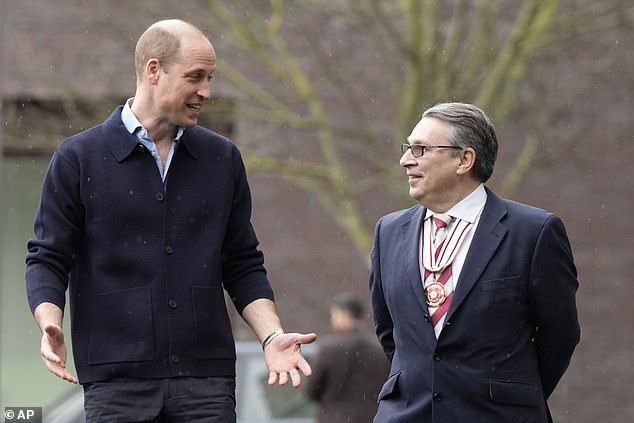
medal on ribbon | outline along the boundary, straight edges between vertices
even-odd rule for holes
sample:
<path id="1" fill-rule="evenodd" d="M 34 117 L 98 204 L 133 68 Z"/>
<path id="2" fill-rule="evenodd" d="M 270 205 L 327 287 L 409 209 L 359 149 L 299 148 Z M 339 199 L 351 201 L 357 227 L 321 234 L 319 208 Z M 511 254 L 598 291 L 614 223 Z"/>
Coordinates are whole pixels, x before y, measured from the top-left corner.
<path id="1" fill-rule="evenodd" d="M 424 229 L 420 235 L 426 239 L 422 243 L 422 265 L 426 272 L 434 276 L 432 281 L 427 280 L 424 289 L 426 303 L 431 308 L 438 308 L 445 302 L 452 290 L 450 287 L 448 292 L 444 284 L 436 280 L 436 275 L 441 275 L 447 267 L 451 265 L 461 245 L 472 226 L 469 222 L 458 219 L 450 224 L 445 235 L 442 240 L 436 246 L 432 234 L 432 218 L 424 220 Z"/>
<path id="2" fill-rule="evenodd" d="M 426 302 L 428 306 L 433 307 L 438 307 L 444 303 L 447 297 L 445 290 L 444 285 L 438 282 L 433 282 L 426 287 L 425 288 Z"/>

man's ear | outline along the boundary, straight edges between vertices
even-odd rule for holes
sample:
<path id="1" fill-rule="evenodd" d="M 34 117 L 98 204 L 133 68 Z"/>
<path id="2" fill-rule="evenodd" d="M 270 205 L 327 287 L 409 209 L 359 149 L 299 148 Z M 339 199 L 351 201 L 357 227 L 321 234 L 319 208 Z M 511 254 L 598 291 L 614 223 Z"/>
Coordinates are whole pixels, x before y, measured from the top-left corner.
<path id="1" fill-rule="evenodd" d="M 146 63 L 145 68 L 145 72 L 149 81 L 151 85 L 156 85 L 158 81 L 161 67 L 159 61 L 155 58 L 150 58 Z"/>
<path id="2" fill-rule="evenodd" d="M 474 149 L 469 147 L 462 150 L 459 155 L 460 161 L 457 168 L 456 172 L 460 175 L 469 174 L 473 168 L 475 164 L 476 158 L 476 153 Z"/>

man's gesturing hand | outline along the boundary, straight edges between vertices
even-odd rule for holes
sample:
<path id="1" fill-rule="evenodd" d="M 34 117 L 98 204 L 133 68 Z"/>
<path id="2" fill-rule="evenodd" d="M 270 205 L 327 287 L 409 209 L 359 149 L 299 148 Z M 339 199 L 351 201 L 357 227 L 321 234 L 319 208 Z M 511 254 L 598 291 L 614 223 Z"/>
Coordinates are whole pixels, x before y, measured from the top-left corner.
<path id="1" fill-rule="evenodd" d="M 64 336 L 61 326 L 50 324 L 45 327 L 43 332 L 41 344 L 41 356 L 47 368 L 55 375 L 71 383 L 78 383 L 78 379 L 66 369 L 67 351 L 64 340 Z"/>
<path id="2" fill-rule="evenodd" d="M 311 376 L 311 368 L 301 353 L 301 344 L 305 344 L 312 343 L 318 337 L 313 333 L 309 334 L 289 333 L 276 336 L 264 349 L 264 355 L 267 366 L 269 370 L 269 378 L 268 383 L 271 385 L 275 384 L 279 376 L 279 385 L 285 385 L 288 381 L 289 374 L 294 388 L 298 388 L 301 384 L 300 369 L 305 376 Z"/>

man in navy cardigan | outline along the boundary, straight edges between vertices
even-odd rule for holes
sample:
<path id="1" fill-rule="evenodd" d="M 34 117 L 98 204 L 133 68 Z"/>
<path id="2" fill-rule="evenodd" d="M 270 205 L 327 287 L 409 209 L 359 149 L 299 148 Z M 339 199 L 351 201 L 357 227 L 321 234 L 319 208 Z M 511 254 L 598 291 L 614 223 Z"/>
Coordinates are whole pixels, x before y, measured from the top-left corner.
<path id="1" fill-rule="evenodd" d="M 239 151 L 228 139 L 196 125 L 202 104 L 210 98 L 210 81 L 216 68 L 215 51 L 207 38 L 196 27 L 179 20 L 167 20 L 152 24 L 138 40 L 135 55 L 137 82 L 136 94 L 101 124 L 71 137 L 57 148 L 46 175 L 35 223 L 35 238 L 28 242 L 26 286 L 29 305 L 42 332 L 41 355 L 48 369 L 62 379 L 83 385 L 87 421 L 207 421 L 235 422 L 235 346 L 225 303 L 224 290 L 262 343 L 271 383 L 301 385 L 299 369 L 307 376 L 312 371 L 300 353 L 300 344 L 314 341 L 315 334 L 284 333 L 273 300 L 273 296 L 251 221 L 251 199 L 245 171 Z M 78 378 L 66 369 L 67 352 L 62 331 L 62 320 L 67 288 L 69 292 L 73 352 Z"/>

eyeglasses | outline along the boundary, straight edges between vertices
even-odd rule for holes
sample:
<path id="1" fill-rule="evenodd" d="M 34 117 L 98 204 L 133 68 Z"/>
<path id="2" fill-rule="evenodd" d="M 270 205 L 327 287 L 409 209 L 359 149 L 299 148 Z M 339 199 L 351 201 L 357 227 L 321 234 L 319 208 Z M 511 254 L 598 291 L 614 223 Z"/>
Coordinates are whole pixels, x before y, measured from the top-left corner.
<path id="1" fill-rule="evenodd" d="M 401 144 L 400 149 L 403 156 L 407 151 L 407 150 L 411 150 L 412 156 L 415 158 L 419 158 L 423 156 L 427 150 L 444 148 L 445 149 L 462 149 L 462 147 L 454 146 L 432 146 L 416 144 Z"/>

